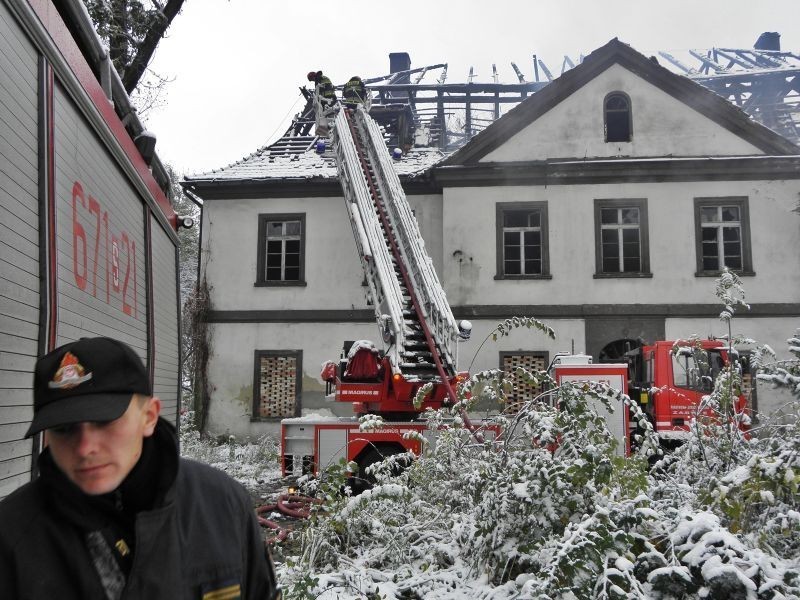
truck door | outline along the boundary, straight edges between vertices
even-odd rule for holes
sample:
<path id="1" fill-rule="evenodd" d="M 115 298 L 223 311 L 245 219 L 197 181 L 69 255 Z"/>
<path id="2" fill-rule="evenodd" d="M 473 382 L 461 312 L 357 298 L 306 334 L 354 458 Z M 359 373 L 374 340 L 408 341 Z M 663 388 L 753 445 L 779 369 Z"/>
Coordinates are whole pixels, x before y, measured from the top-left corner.
<path id="1" fill-rule="evenodd" d="M 719 351 L 687 346 L 681 348 L 675 353 L 670 353 L 671 358 L 670 365 L 671 385 L 668 384 L 669 412 L 668 416 L 669 424 L 662 419 L 658 426 L 675 431 L 688 431 L 688 424 L 695 415 L 703 397 L 713 392 L 715 379 L 724 365 L 724 361 Z"/>

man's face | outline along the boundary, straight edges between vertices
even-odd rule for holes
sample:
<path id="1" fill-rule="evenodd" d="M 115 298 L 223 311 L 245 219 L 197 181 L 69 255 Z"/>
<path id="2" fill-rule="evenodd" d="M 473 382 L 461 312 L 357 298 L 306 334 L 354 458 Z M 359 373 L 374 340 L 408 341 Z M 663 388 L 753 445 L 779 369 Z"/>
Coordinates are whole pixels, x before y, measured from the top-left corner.
<path id="1" fill-rule="evenodd" d="M 105 494 L 116 489 L 140 459 L 144 437 L 152 436 L 160 410 L 160 400 L 153 398 L 142 399 L 134 397 L 123 415 L 114 421 L 104 422 L 84 422 L 48 430 L 48 441 L 52 457 L 61 471 L 87 495 Z"/>

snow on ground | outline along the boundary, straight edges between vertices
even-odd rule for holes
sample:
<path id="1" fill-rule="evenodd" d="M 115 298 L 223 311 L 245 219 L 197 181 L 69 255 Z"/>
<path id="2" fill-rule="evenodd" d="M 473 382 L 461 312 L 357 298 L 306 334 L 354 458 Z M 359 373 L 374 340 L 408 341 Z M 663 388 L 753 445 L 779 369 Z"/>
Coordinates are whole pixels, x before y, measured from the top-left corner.
<path id="1" fill-rule="evenodd" d="M 531 402 L 513 417 L 498 416 L 497 427 L 517 433 L 497 441 L 479 442 L 444 413 L 430 415 L 430 427 L 438 429 L 437 443 L 397 476 L 388 461 L 373 466 L 376 486 L 355 498 L 342 494 L 344 467 L 338 464 L 317 480 L 308 480 L 306 492 L 325 499 L 325 506 L 272 551 L 286 600 L 470 600 L 609 599 L 698 600 L 707 598 L 800 600 L 800 400 L 779 420 L 760 419 L 758 430 L 747 436 L 723 418 L 693 421 L 682 445 L 650 466 L 647 457 L 655 437 L 646 419 L 641 453 L 626 458 L 615 456 L 613 438 L 593 407 L 599 402 L 624 402 L 628 399 L 597 388 L 566 384 L 554 390 L 559 408 Z M 189 428 L 181 433 L 182 453 L 225 470 L 251 490 L 280 485 L 277 443 L 266 438 L 253 443 L 203 441 Z M 503 391 L 488 380 L 469 389 L 474 398 Z"/>

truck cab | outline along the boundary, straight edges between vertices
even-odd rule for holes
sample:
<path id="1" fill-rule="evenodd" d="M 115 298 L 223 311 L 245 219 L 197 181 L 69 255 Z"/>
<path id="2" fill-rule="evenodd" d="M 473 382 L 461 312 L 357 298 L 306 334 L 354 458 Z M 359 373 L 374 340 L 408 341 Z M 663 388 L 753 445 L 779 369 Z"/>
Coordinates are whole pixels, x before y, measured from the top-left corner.
<path id="1" fill-rule="evenodd" d="M 680 341 L 658 341 L 633 350 L 626 355 L 629 361 L 629 387 L 631 397 L 638 400 L 643 410 L 649 417 L 662 442 L 679 441 L 687 435 L 692 418 L 696 416 L 703 397 L 712 394 L 717 376 L 729 362 L 727 344 L 719 340 Z M 736 410 L 741 411 L 746 408 L 746 399 L 740 394 Z"/>

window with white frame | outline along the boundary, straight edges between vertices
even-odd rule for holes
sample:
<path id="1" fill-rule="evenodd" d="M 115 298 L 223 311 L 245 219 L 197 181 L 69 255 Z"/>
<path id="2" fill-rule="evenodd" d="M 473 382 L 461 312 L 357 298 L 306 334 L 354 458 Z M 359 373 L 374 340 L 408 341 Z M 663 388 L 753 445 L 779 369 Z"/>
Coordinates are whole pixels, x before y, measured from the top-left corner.
<path id="1" fill-rule="evenodd" d="M 304 285 L 305 214 L 263 214 L 259 216 L 258 233 L 258 252 L 256 286 L 265 286 L 276 285 Z"/>
<path id="2" fill-rule="evenodd" d="M 595 204 L 596 273 L 600 277 L 649 276 L 649 255 L 647 203 L 645 199 L 597 199 Z"/>
<path id="3" fill-rule="evenodd" d="M 697 275 L 716 275 L 726 267 L 741 274 L 752 274 L 748 202 L 746 197 L 734 197 L 730 198 L 695 198 L 696 251 L 697 255 Z"/>
<path id="4" fill-rule="evenodd" d="M 538 278 L 549 277 L 548 237 L 547 228 L 547 204 L 543 202 L 524 202 L 522 203 L 498 203 L 496 208 L 497 238 L 497 278 Z"/>

